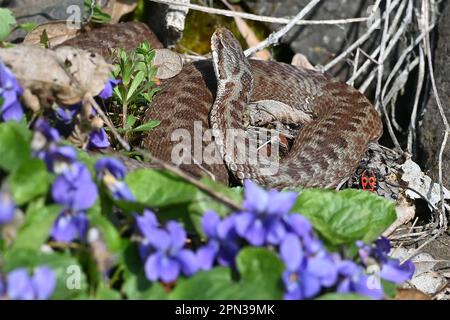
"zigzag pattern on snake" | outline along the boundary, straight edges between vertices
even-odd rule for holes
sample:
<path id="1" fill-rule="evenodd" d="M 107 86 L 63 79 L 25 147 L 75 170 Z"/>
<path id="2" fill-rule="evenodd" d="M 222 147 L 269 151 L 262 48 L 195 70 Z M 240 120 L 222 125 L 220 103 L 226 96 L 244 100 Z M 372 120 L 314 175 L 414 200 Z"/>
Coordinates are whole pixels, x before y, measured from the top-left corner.
<path id="1" fill-rule="evenodd" d="M 173 78 L 162 81 L 161 89 L 146 112 L 146 120 L 155 119 L 161 120 L 161 124 L 145 136 L 143 144 L 155 156 L 170 163 L 180 144 L 171 133 L 188 134 L 192 139 L 187 147 L 191 150 L 187 156 L 191 158 L 188 164 L 180 164 L 181 168 L 196 176 L 211 172 L 217 180 L 228 183 L 230 171 L 239 179 L 248 177 L 266 186 L 280 188 L 288 186 L 315 187 L 333 187 L 353 173 L 371 141 L 376 141 L 382 133 L 382 125 L 380 117 L 366 97 L 352 87 L 317 72 L 277 62 L 246 59 L 237 41 L 227 29 L 218 29 L 213 36 L 212 45 L 216 66 L 215 70 L 211 59 L 186 64 L 181 72 Z M 210 143 L 214 138 L 208 137 L 198 145 L 193 144 L 215 123 L 221 133 L 231 128 L 246 129 L 244 121 L 248 116 L 248 103 L 261 100 L 272 100 L 281 102 L 310 116 L 311 120 L 303 123 L 287 156 L 281 160 L 278 172 L 273 175 L 261 175 L 258 168 L 245 163 L 239 166 L 232 166 L 229 172 L 225 162 L 211 163 L 203 157 L 206 147 L 216 157 L 224 158 L 223 150 L 216 145 L 223 146 L 224 141 L 216 134 L 216 143 Z M 113 47 L 120 47 L 122 38 L 117 31 L 114 37 L 118 38 L 115 44 L 109 43 Z M 211 116 L 211 124 L 209 118 L 213 103 L 215 107 Z M 216 98 L 218 84 L 219 94 Z M 219 77 L 217 82 L 215 71 Z"/>

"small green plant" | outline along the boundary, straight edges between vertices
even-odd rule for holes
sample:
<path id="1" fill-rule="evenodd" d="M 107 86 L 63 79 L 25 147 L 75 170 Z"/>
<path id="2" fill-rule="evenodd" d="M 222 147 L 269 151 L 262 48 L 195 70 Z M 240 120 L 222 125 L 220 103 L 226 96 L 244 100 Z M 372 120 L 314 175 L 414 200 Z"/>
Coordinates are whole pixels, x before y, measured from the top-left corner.
<path id="1" fill-rule="evenodd" d="M 157 126 L 161 122 L 154 120 L 143 124 L 141 120 L 147 106 L 152 101 L 153 95 L 159 90 L 156 86 L 155 78 L 157 69 L 152 64 L 155 54 L 146 40 L 138 46 L 135 50 L 127 54 L 124 49 L 119 49 L 114 52 L 114 58 L 116 62 L 113 74 L 116 79 L 121 79 L 121 83 L 114 88 L 113 95 L 113 103 L 122 106 L 122 129 L 118 131 L 125 133 L 129 137 L 130 133 L 143 132 L 150 130 Z"/>
<path id="2" fill-rule="evenodd" d="M 11 11 L 11 10 L 4 8 L 0 8 L 0 43 L 4 41 L 10 34 L 10 33 L 16 29 L 22 29 L 26 31 L 30 31 L 37 25 L 34 23 L 27 23 L 17 24 L 16 20 Z"/>
<path id="3" fill-rule="evenodd" d="M 100 5 L 98 4 L 93 0 L 84 0 L 84 5 L 87 12 L 88 13 L 89 21 L 92 22 L 101 24 L 110 22 L 111 18 L 111 16 L 106 13 L 102 11 Z"/>

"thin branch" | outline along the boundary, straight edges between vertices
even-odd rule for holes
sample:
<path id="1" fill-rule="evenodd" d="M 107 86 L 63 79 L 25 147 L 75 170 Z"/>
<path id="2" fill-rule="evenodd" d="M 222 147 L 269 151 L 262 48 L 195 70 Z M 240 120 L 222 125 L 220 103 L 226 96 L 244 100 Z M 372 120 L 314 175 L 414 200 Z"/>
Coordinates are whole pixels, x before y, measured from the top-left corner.
<path id="1" fill-rule="evenodd" d="M 421 43 L 427 34 L 431 31 L 432 31 L 435 26 L 436 25 L 431 25 L 430 27 L 425 30 L 406 48 L 403 51 L 392 70 L 387 79 L 385 82 L 385 88 L 383 89 L 382 96 L 386 96 L 386 91 L 390 84 L 390 83 L 395 77 L 403 63 L 406 59 L 411 53 L 414 48 Z"/>
<path id="2" fill-rule="evenodd" d="M 388 93 L 382 96 L 381 100 L 386 104 L 390 103 L 392 99 L 394 99 L 400 91 L 404 88 L 409 77 L 409 75 L 419 64 L 419 57 L 416 57 L 416 58 L 406 65 L 405 69 L 400 72 L 397 73 L 395 79 L 394 83 L 389 87 L 391 87 Z"/>
<path id="3" fill-rule="evenodd" d="M 169 5 L 175 5 L 185 7 L 193 10 L 230 17 L 238 17 L 244 19 L 256 21 L 263 22 L 278 24 L 287 24 L 292 21 L 292 18 L 282 18 L 266 16 L 257 15 L 243 12 L 236 12 L 228 10 L 212 8 L 194 4 L 184 3 L 174 0 L 148 0 L 153 2 L 158 3 Z M 338 25 L 354 23 L 359 23 L 368 21 L 369 17 L 359 17 L 357 18 L 340 19 L 322 20 L 302 20 L 296 21 L 296 25 Z"/>
<path id="4" fill-rule="evenodd" d="M 101 108 L 90 94 L 87 98 L 95 110 L 100 116 L 101 118 L 112 132 L 114 136 L 126 151 L 130 151 L 131 150 L 130 146 L 127 141 L 124 140 L 121 136 L 116 129 L 114 125 L 110 120 L 105 114 Z"/>
<path id="5" fill-rule="evenodd" d="M 257 45 L 248 49 L 244 52 L 247 57 L 271 45 L 278 43 L 280 39 L 296 25 L 296 23 L 309 13 L 321 0 L 311 0 L 289 23 L 278 31 L 270 34 L 268 38 L 264 40 Z"/>
<path id="6" fill-rule="evenodd" d="M 388 37 L 389 23 L 389 14 L 386 15 L 384 22 L 382 37 L 381 36 L 380 52 L 378 62 L 378 70 L 376 90 L 375 96 L 376 98 L 374 107 L 377 109 L 381 99 L 380 95 L 383 77 L 384 73 L 384 69 L 385 57 L 384 58 L 387 43 L 389 36 Z M 387 0 L 386 8 L 391 8 L 391 0 Z M 387 117 L 387 114 L 384 115 Z"/>
<path id="7" fill-rule="evenodd" d="M 442 168 L 443 164 L 442 162 L 443 154 L 447 141 L 450 130 L 450 127 L 446 117 L 442 103 L 439 96 L 434 75 L 434 70 L 432 61 L 432 57 L 429 34 L 425 38 L 425 48 L 427 56 L 428 65 L 432 87 L 434 96 L 442 119 L 445 129 L 444 137 L 441 146 L 439 154 L 438 173 L 439 171 L 439 182 L 441 197 L 441 205 L 442 223 L 441 227 L 446 228 L 445 206 L 443 184 L 442 175 L 443 177 Z M 422 6 L 425 26 L 429 26 L 429 1 L 423 1 Z"/>
<path id="8" fill-rule="evenodd" d="M 234 201 L 220 193 L 210 188 L 204 184 L 200 181 L 181 170 L 181 169 L 154 156 L 145 150 L 138 150 L 147 156 L 151 162 L 155 163 L 162 168 L 168 171 L 173 173 L 196 187 L 212 197 L 213 198 L 221 202 L 229 207 L 234 210 L 242 211 L 243 209 L 241 205 L 234 202 Z"/>
<path id="9" fill-rule="evenodd" d="M 401 264 L 412 258 L 421 252 L 422 249 L 427 245 L 438 238 L 442 233 L 443 232 L 438 232 L 433 236 L 428 239 L 428 240 L 423 243 L 410 254 L 405 258 L 401 261 Z"/>
<path id="10" fill-rule="evenodd" d="M 421 46 L 419 49 L 419 71 L 417 83 L 416 92 L 414 100 L 413 109 L 411 114 L 409 127 L 408 130 L 408 136 L 407 147 L 408 153 L 413 154 L 413 143 L 416 138 L 416 126 L 418 106 L 422 90 L 423 85 L 425 78 L 425 62 L 423 49 Z"/>
<path id="11" fill-rule="evenodd" d="M 368 39 L 372 34 L 374 32 L 378 29 L 379 29 L 381 23 L 381 19 L 376 19 L 371 25 L 365 34 L 364 34 L 353 43 L 345 50 L 331 61 L 327 64 L 320 68 L 324 71 L 327 71 L 336 65 L 342 60 L 349 54 L 352 52 Z M 398 0 L 394 2 L 393 6 L 394 6 L 400 2 L 400 0 Z M 379 0 L 378 3 L 380 2 Z"/>
<path id="12" fill-rule="evenodd" d="M 384 63 L 398 42 L 400 38 L 403 34 L 411 20 L 412 14 L 412 7 L 410 7 L 407 15 L 404 19 L 401 26 L 399 28 L 395 28 L 396 25 L 392 25 L 390 29 L 389 27 L 388 37 L 390 40 L 388 46 L 385 51 L 382 57 L 381 56 L 381 61 Z M 373 52 L 370 56 L 372 59 L 365 61 L 361 67 L 355 75 L 346 82 L 355 81 L 361 74 L 367 70 L 367 69 L 375 59 L 382 49 L 379 45 Z M 385 14 L 385 15 L 389 13 L 396 7 L 397 3 L 394 2 L 389 9 Z M 399 10 L 403 11 L 403 9 L 405 2 L 400 5 Z M 376 63 L 377 70 L 378 70 L 380 59 Z"/>

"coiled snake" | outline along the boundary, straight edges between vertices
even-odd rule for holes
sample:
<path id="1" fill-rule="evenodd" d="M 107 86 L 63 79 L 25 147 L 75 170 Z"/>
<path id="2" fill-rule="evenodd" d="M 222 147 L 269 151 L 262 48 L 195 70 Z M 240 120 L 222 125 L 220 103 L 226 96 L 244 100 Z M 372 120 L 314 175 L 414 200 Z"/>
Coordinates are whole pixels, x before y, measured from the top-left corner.
<path id="1" fill-rule="evenodd" d="M 162 124 L 145 137 L 144 144 L 157 157 L 177 163 L 184 169 L 196 175 L 209 171 L 219 180 L 227 182 L 227 167 L 233 176 L 239 180 L 248 178 L 268 187 L 280 188 L 289 186 L 314 187 L 334 187 L 353 173 L 367 148 L 369 143 L 378 139 L 382 132 L 382 123 L 378 113 L 364 95 L 350 86 L 317 72 L 277 62 L 252 60 L 246 58 L 238 41 L 229 30 L 222 28 L 216 30 L 211 39 L 213 59 L 187 64 L 177 76 L 164 82 L 160 92 L 146 112 L 146 119 L 160 119 Z M 270 158 L 269 164 L 277 163 L 276 170 L 264 171 L 265 167 L 247 155 L 239 158 L 238 153 L 244 149 L 250 150 L 251 144 L 254 140 L 248 130 L 253 108 L 249 105 L 256 101 L 262 101 L 263 109 L 283 122 L 301 121 L 301 126 L 288 154 L 282 159 Z M 288 115 L 284 107 L 289 107 L 295 114 Z M 208 134 L 208 128 L 214 129 Z M 234 141 L 237 135 L 239 142 Z"/>

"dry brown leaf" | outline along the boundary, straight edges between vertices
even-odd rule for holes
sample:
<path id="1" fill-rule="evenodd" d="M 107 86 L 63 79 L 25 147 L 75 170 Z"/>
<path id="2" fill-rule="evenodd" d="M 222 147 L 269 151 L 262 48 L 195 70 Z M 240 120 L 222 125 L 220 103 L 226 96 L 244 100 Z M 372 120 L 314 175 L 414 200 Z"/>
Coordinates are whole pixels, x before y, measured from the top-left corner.
<path id="1" fill-rule="evenodd" d="M 416 289 L 398 289 L 395 298 L 395 300 L 431 300 L 431 297 L 424 293 Z"/>
<path id="2" fill-rule="evenodd" d="M 40 47 L 27 45 L 18 45 L 11 48 L 6 48 L 0 49 L 0 58 L 7 66 L 11 68 L 23 88 L 28 90 L 34 95 L 38 97 L 41 106 L 45 106 L 54 101 L 62 105 L 71 105 L 79 102 L 88 94 L 95 96 L 99 94 L 108 80 L 112 66 L 106 63 L 103 57 L 83 50 L 65 46 L 55 50 L 45 49 Z"/>
<path id="3" fill-rule="evenodd" d="M 166 79 L 171 78 L 177 75 L 181 70 L 183 66 L 182 59 L 180 55 L 168 49 L 155 49 L 155 56 L 153 61 L 153 65 L 158 68 L 157 72 L 156 77 L 160 79 Z"/>
<path id="4" fill-rule="evenodd" d="M 438 183 L 434 183 L 430 177 L 423 172 L 418 164 L 410 159 L 408 159 L 402 164 L 401 168 L 403 172 L 401 179 L 406 182 L 407 182 L 409 187 L 419 192 L 423 195 L 427 197 L 428 201 L 432 203 L 436 207 L 441 200 L 441 189 Z M 413 199 L 421 198 L 422 197 L 412 190 L 406 190 L 405 194 L 408 198 Z M 445 199 L 450 199 L 450 191 L 443 186 L 443 195 Z"/>
<path id="5" fill-rule="evenodd" d="M 39 45 L 41 37 L 45 31 L 47 34 L 49 42 L 49 46 L 52 48 L 76 36 L 80 33 L 80 29 L 74 28 L 69 28 L 66 21 L 54 21 L 42 24 L 36 27 L 31 31 L 27 34 L 23 42 L 24 44 L 35 45 Z"/>
<path id="6" fill-rule="evenodd" d="M 300 67 L 311 70 L 316 70 L 312 64 L 309 61 L 305 55 L 298 53 L 296 53 L 293 57 L 291 63 L 292 65 Z"/>
<path id="7" fill-rule="evenodd" d="M 407 223 L 413 219 L 414 219 L 415 215 L 415 206 L 410 204 L 403 198 L 401 198 L 398 203 L 396 207 L 396 213 L 397 217 L 395 221 L 390 225 L 388 229 L 387 229 L 383 232 L 383 236 L 387 237 L 395 231 L 398 227 Z"/>
<path id="8" fill-rule="evenodd" d="M 98 95 L 103 89 L 111 74 L 112 66 L 106 62 L 102 56 L 80 49 L 67 46 L 56 48 L 55 52 L 57 57 L 60 62 L 64 63 L 66 69 L 77 83 L 78 89 L 83 98 L 87 94 L 94 96 Z"/>
<path id="9" fill-rule="evenodd" d="M 113 23 L 118 23 L 121 17 L 127 14 L 132 12 L 136 7 L 137 5 L 137 1 L 135 0 L 110 0 L 105 7 L 102 8 L 103 11 L 111 16 L 111 20 L 110 23 L 115 24 Z"/>

